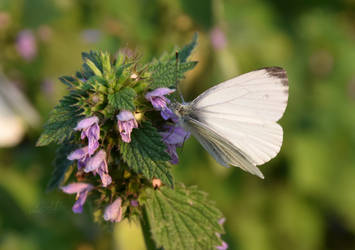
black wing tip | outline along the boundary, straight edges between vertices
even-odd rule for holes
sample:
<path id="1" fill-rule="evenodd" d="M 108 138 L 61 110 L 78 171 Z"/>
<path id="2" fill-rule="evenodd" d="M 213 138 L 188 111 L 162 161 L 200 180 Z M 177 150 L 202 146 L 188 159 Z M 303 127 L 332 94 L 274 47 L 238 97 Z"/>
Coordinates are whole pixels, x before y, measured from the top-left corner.
<path id="1" fill-rule="evenodd" d="M 288 86 L 288 79 L 286 71 L 282 68 L 277 66 L 272 66 L 274 67 L 269 67 L 263 68 L 267 73 L 268 75 L 272 77 L 279 78 L 281 81 L 282 85 L 287 86 Z"/>

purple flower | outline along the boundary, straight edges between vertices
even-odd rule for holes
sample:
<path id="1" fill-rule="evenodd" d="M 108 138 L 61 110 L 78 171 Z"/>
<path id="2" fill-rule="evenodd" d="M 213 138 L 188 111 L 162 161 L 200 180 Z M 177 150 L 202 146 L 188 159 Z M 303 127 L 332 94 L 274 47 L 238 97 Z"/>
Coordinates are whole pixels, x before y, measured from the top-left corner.
<path id="1" fill-rule="evenodd" d="M 88 160 L 84 169 L 84 172 L 89 173 L 87 172 L 92 172 L 95 174 L 93 175 L 99 174 L 102 182 L 104 188 L 105 187 L 112 183 L 112 179 L 108 173 L 108 167 L 106 159 L 106 152 L 103 150 L 101 150 L 98 152 L 92 157 Z"/>
<path id="2" fill-rule="evenodd" d="M 217 250 L 227 250 L 228 248 L 228 244 L 226 242 L 222 241 L 222 245 L 216 247 Z M 226 219 L 224 218 L 222 218 L 217 222 L 221 225 L 223 225 Z M 221 235 L 218 233 L 216 233 L 219 238 L 221 238 Z"/>
<path id="3" fill-rule="evenodd" d="M 167 147 L 167 153 L 170 155 L 172 164 L 177 164 L 179 160 L 178 161 L 178 156 L 176 151 L 176 147 L 181 147 L 186 139 L 190 136 L 190 133 L 186 131 L 181 127 L 177 126 L 169 126 L 171 125 L 167 126 L 166 125 L 167 131 L 163 132 L 160 132 L 161 137 L 162 135 L 163 141 Z"/>
<path id="4" fill-rule="evenodd" d="M 76 201 L 72 208 L 73 212 L 76 213 L 81 213 L 83 210 L 83 206 L 87 198 L 88 192 L 92 190 L 93 188 L 94 187 L 90 184 L 84 183 L 72 183 L 65 186 L 61 187 L 62 191 L 66 193 L 71 194 L 75 193 L 77 194 L 76 199 Z"/>
<path id="5" fill-rule="evenodd" d="M 81 32 L 81 36 L 86 43 L 97 43 L 100 39 L 102 35 L 100 30 L 94 29 L 86 29 Z"/>
<path id="6" fill-rule="evenodd" d="M 28 30 L 24 30 L 18 33 L 16 44 L 16 49 L 20 56 L 27 61 L 30 61 L 36 56 L 37 52 L 37 48 L 35 36 L 33 35 L 32 31 Z"/>
<path id="7" fill-rule="evenodd" d="M 166 106 L 170 103 L 169 99 L 165 97 L 165 95 L 169 95 L 175 91 L 174 89 L 164 88 L 159 88 L 147 93 L 145 96 L 146 99 L 151 102 L 152 105 L 156 110 L 161 111 L 161 115 L 163 119 L 167 120 L 170 118 L 174 118 L 175 114 Z"/>
<path id="8" fill-rule="evenodd" d="M 104 220 L 107 221 L 116 222 L 120 222 L 122 218 L 122 207 L 121 209 L 122 200 L 121 198 L 117 198 L 112 204 L 107 207 L 106 208 L 104 214 Z"/>
<path id="9" fill-rule="evenodd" d="M 131 206 L 134 207 L 138 207 L 139 206 L 139 202 L 136 200 L 131 200 L 130 203 Z"/>
<path id="10" fill-rule="evenodd" d="M 73 129 L 77 131 L 82 130 L 81 137 L 81 139 L 85 139 L 85 137 L 88 138 L 88 152 L 90 156 L 94 153 L 99 146 L 99 142 L 98 142 L 100 135 L 100 128 L 98 124 L 99 120 L 98 117 L 94 116 L 92 117 L 86 118 L 78 122 L 77 126 Z"/>
<path id="11" fill-rule="evenodd" d="M 226 40 L 225 33 L 218 27 L 216 27 L 211 31 L 210 36 L 211 42 L 214 48 L 214 49 L 219 50 L 225 48 L 227 42 Z"/>
<path id="12" fill-rule="evenodd" d="M 138 124 L 132 112 L 125 110 L 123 110 L 116 116 L 118 121 L 118 126 L 119 132 L 123 141 L 129 143 L 131 140 L 131 133 L 133 129 L 134 128 L 138 128 Z"/>
<path id="13" fill-rule="evenodd" d="M 87 145 L 86 147 L 80 148 L 74 151 L 68 155 L 67 159 L 72 161 L 74 160 L 78 160 L 78 168 L 79 170 L 85 167 L 86 164 L 89 159 L 88 149 Z"/>

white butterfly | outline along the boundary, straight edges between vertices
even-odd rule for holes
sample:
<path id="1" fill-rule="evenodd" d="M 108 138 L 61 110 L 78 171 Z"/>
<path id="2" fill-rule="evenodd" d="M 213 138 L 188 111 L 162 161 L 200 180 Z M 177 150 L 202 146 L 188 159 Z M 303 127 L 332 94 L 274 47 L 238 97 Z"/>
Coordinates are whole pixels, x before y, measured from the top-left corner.
<path id="1" fill-rule="evenodd" d="M 269 67 L 244 74 L 219 84 L 211 88 L 204 92 L 191 102 L 182 104 L 178 103 L 173 104 L 171 108 L 178 117 L 180 125 L 190 132 L 215 159 L 219 163 L 224 166 L 229 167 L 230 165 L 239 167 L 244 170 L 260 177 L 265 178 L 257 166 L 263 164 L 276 156 L 280 150 L 283 138 L 283 131 L 281 127 L 277 122 L 282 116 L 286 108 L 288 99 L 288 79 L 285 70 L 279 67 Z"/>

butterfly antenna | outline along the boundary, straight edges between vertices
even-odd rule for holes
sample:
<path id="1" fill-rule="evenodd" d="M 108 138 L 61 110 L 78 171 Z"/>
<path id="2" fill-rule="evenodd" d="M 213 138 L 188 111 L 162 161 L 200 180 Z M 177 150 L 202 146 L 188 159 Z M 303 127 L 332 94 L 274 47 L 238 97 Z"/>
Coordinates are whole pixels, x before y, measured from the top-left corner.
<path id="1" fill-rule="evenodd" d="M 182 94 L 178 80 L 178 71 L 179 57 L 179 53 L 180 52 L 176 51 L 176 69 L 175 74 L 176 80 L 175 85 L 177 86 L 177 90 L 180 96 L 181 100 L 183 104 L 185 103 L 184 98 Z"/>

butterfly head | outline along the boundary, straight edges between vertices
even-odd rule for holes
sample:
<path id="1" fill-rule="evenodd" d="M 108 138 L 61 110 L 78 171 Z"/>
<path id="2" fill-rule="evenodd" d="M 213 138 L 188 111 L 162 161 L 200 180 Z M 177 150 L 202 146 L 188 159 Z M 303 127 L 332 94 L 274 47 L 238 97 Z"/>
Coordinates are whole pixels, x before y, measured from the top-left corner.
<path id="1" fill-rule="evenodd" d="M 186 104 L 182 104 L 178 102 L 173 102 L 169 104 L 169 107 L 179 119 L 179 120 L 183 120 L 185 116 L 189 113 L 190 107 L 188 103 Z"/>

